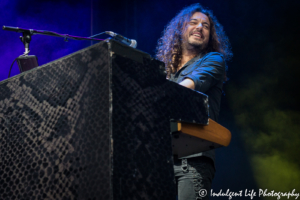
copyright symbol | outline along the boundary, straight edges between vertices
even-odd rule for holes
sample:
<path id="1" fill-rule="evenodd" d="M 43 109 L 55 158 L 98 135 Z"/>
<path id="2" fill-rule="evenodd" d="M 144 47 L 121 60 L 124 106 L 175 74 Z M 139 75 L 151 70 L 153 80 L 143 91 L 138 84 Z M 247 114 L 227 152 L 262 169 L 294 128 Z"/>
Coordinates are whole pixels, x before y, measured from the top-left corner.
<path id="1" fill-rule="evenodd" d="M 205 189 L 201 189 L 199 192 L 199 196 L 201 197 L 205 197 L 207 194 L 207 190 Z"/>

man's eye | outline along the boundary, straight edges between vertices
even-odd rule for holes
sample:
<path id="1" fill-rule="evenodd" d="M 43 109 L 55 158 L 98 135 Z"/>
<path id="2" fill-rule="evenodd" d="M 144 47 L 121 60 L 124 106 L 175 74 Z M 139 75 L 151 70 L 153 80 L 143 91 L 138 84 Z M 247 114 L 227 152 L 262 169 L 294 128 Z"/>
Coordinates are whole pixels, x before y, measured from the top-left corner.
<path id="1" fill-rule="evenodd" d="M 209 29 L 209 26 L 205 24 L 204 25 L 203 27 L 206 29 Z"/>

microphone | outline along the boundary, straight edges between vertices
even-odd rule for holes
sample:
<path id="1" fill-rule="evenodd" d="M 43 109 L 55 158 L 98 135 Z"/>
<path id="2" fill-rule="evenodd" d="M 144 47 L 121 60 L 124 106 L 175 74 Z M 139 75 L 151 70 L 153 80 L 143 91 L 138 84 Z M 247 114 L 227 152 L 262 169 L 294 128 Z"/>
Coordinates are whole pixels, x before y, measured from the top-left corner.
<path id="1" fill-rule="evenodd" d="M 130 46 L 131 47 L 136 48 L 137 46 L 137 41 L 133 39 L 129 39 L 119 34 L 115 33 L 111 31 L 105 31 L 105 33 L 111 36 L 118 41 L 119 41 L 125 44 Z"/>

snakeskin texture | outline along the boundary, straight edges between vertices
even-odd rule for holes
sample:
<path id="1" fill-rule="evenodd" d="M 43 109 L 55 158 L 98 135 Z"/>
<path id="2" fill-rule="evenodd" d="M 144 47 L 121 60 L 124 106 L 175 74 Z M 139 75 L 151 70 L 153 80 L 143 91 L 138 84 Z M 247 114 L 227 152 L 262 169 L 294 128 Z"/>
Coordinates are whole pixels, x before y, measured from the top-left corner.
<path id="1" fill-rule="evenodd" d="M 176 195 L 174 180 L 170 127 L 170 119 L 207 124 L 207 96 L 182 87 L 175 83 L 166 80 L 160 70 L 161 62 L 152 59 L 149 55 L 121 44 L 112 40 L 107 40 L 47 64 L 4 81 L 0 82 L 0 199 L 6 200 L 15 199 L 21 200 L 34 199 L 54 200 L 123 199 L 153 199 L 174 200 Z"/>

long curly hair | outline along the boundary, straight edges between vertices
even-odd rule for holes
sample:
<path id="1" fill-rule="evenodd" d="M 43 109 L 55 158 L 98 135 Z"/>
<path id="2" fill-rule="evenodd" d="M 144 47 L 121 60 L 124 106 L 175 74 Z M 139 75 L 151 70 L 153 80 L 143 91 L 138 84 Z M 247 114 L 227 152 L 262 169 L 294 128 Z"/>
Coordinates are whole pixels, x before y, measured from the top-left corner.
<path id="1" fill-rule="evenodd" d="M 185 31 L 190 19 L 195 12 L 200 12 L 204 14 L 209 18 L 210 24 L 210 37 L 207 48 L 202 51 L 202 53 L 214 52 L 218 52 L 223 54 L 226 61 L 230 60 L 233 56 L 228 38 L 223 30 L 223 26 L 221 25 L 213 14 L 212 11 L 204 8 L 198 3 L 189 6 L 180 11 L 179 14 L 170 21 L 163 32 L 162 37 L 158 40 L 158 44 L 156 50 L 156 58 L 165 63 L 167 75 L 167 79 L 170 78 L 171 74 L 176 73 L 181 62 L 182 50 L 182 36 Z"/>

